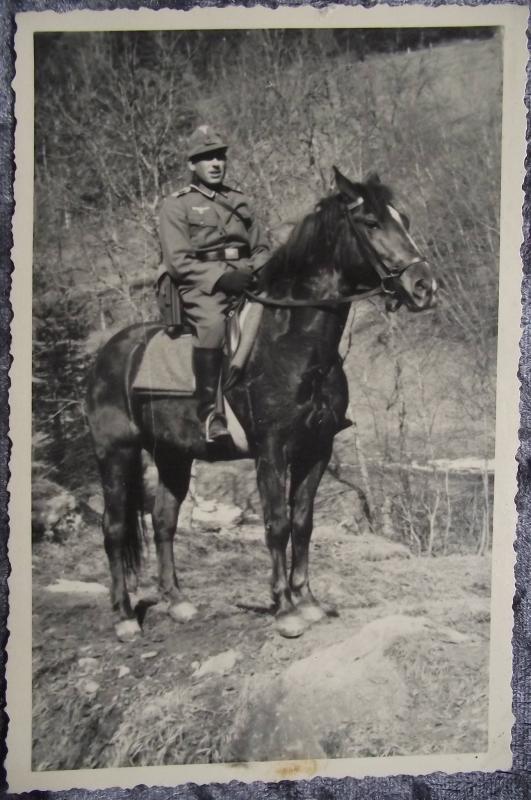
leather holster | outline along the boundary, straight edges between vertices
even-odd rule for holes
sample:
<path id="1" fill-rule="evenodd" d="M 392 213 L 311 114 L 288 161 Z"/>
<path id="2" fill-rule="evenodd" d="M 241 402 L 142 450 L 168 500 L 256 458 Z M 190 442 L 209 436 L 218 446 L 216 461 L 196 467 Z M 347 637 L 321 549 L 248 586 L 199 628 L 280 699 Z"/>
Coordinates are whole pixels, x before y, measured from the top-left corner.
<path id="1" fill-rule="evenodd" d="M 169 336 L 175 337 L 181 334 L 185 327 L 184 313 L 182 303 L 177 285 L 168 272 L 165 272 L 158 280 L 156 286 L 156 293 L 157 301 L 163 324 L 165 325 L 166 331 Z"/>

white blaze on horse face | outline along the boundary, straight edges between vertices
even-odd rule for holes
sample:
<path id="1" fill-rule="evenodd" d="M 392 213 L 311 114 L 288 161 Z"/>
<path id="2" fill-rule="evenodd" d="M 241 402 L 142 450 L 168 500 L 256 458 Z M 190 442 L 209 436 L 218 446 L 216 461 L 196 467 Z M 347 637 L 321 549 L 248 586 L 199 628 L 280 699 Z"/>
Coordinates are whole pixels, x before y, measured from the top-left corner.
<path id="1" fill-rule="evenodd" d="M 407 243 L 409 252 L 401 254 L 404 260 L 402 264 L 399 252 L 396 253 L 395 266 L 405 268 L 399 280 L 414 307 L 420 309 L 432 307 L 437 289 L 437 282 L 431 273 L 431 269 L 422 256 L 416 244 L 406 228 L 399 212 L 393 206 L 387 205 L 389 213 L 398 226 L 402 238 Z"/>
<path id="2" fill-rule="evenodd" d="M 389 269 L 399 269 L 423 259 L 412 237 L 409 234 L 398 211 L 391 205 L 386 206 L 387 213 L 378 226 L 370 226 L 367 231 L 368 238 L 373 248 L 380 258 L 383 264 Z"/>
<path id="3" fill-rule="evenodd" d="M 391 205 L 387 206 L 390 215 L 400 227 L 403 234 L 406 238 L 414 250 L 415 253 L 418 258 L 421 258 L 421 255 L 416 244 L 404 225 L 402 218 L 398 211 Z"/>

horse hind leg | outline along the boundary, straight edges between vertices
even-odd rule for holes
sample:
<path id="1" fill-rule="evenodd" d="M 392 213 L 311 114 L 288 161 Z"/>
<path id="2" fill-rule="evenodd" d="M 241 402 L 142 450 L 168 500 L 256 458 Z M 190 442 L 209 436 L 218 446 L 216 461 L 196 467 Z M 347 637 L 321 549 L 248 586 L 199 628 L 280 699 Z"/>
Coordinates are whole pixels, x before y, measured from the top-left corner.
<path id="1" fill-rule="evenodd" d="M 177 622 L 186 622 L 192 619 L 197 613 L 195 606 L 184 598 L 180 589 L 175 568 L 173 546 L 173 542 L 178 520 L 179 509 L 189 489 L 192 461 L 187 459 L 176 464 L 175 455 L 159 451 L 155 459 L 159 474 L 159 478 L 152 515 L 159 574 L 159 587 L 162 601 L 168 604 L 169 615 Z"/>
<path id="2" fill-rule="evenodd" d="M 105 507 L 103 521 L 104 544 L 109 563 L 111 575 L 111 603 L 115 619 L 115 630 L 120 641 L 130 641 L 136 638 L 141 632 L 139 623 L 131 604 L 127 588 L 126 577 L 129 572 L 137 572 L 140 564 L 142 543 L 142 535 L 139 524 L 137 503 L 141 486 L 140 452 L 138 447 L 131 445 L 124 446 L 116 445 L 100 462 Z"/>

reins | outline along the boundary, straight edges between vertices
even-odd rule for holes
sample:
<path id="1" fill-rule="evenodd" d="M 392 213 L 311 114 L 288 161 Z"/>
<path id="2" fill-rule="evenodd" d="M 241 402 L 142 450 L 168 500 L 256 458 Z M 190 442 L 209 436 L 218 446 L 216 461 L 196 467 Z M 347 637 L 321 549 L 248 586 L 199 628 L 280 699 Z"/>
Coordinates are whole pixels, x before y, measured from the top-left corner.
<path id="1" fill-rule="evenodd" d="M 343 204 L 350 229 L 356 240 L 363 250 L 365 250 L 372 267 L 380 279 L 380 285 L 372 289 L 334 298 L 310 299 L 306 300 L 273 298 L 247 290 L 243 293 L 249 300 L 260 303 L 265 306 L 287 308 L 305 307 L 310 308 L 334 308 L 340 305 L 361 301 L 380 294 L 394 295 L 397 289 L 392 285 L 388 288 L 386 284 L 393 284 L 409 267 L 426 260 L 421 259 L 398 269 L 389 269 L 369 243 L 365 237 L 360 236 L 360 232 L 355 228 L 354 221 L 349 212 L 363 204 L 363 198 L 359 197 L 356 201 Z"/>
<path id="2" fill-rule="evenodd" d="M 332 308 L 344 304 L 360 301 L 379 294 L 384 291 L 382 285 L 369 290 L 335 298 L 311 299 L 307 300 L 289 299 L 277 299 L 254 293 L 246 289 L 244 293 L 249 300 L 254 301 L 266 306 L 283 307 L 289 308 L 296 307 Z"/>

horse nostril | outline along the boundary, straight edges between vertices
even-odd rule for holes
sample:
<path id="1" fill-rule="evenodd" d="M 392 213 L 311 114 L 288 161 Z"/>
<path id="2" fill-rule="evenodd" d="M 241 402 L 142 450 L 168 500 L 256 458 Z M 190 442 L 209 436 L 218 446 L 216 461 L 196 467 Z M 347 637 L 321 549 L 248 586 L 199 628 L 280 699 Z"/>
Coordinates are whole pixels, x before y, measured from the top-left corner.
<path id="1" fill-rule="evenodd" d="M 415 281 L 413 292 L 414 296 L 418 297 L 423 298 L 430 292 L 431 288 L 431 281 L 427 281 L 424 277 Z"/>

